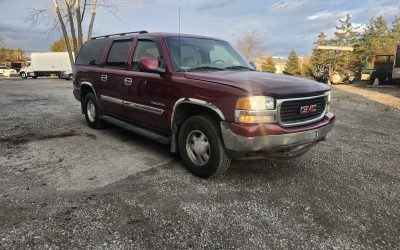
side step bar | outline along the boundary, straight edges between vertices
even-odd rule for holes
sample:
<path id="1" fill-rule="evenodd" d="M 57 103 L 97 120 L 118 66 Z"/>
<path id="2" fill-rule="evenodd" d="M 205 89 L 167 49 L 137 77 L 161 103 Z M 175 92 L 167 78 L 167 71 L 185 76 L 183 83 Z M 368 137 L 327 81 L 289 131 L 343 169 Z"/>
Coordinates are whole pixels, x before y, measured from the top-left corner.
<path id="1" fill-rule="evenodd" d="M 142 136 L 153 140 L 165 145 L 169 145 L 171 142 L 171 138 L 160 134 L 131 124 L 113 117 L 109 116 L 102 116 L 101 118 L 102 120 L 132 132 Z"/>

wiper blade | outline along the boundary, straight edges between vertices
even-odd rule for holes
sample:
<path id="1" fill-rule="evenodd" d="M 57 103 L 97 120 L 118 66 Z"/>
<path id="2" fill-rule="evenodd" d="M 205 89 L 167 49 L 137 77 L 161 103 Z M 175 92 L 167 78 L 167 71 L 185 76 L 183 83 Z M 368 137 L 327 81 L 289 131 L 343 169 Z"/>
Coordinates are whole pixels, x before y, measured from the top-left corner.
<path id="1" fill-rule="evenodd" d="M 244 69 L 252 71 L 256 71 L 253 69 L 245 66 L 237 65 L 235 66 L 231 66 L 223 68 L 226 70 L 230 70 L 230 69 L 234 70 L 239 69 Z"/>
<path id="2" fill-rule="evenodd" d="M 216 67 L 206 66 L 199 66 L 201 67 L 197 67 L 189 69 L 186 71 L 190 71 L 203 70 L 224 70 L 224 69 Z"/>

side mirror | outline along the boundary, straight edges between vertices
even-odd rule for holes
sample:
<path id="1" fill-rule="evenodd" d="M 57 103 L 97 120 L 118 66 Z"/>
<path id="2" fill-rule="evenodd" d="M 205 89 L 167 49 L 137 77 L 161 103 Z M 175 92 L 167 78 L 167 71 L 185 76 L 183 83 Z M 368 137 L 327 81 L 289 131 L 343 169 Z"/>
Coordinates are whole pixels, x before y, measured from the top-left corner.
<path id="1" fill-rule="evenodd" d="M 159 68 L 158 65 L 158 60 L 154 58 L 148 58 L 144 57 L 146 58 L 141 58 L 139 61 L 139 70 L 141 71 L 155 73 L 164 73 L 165 71 L 165 69 Z"/>

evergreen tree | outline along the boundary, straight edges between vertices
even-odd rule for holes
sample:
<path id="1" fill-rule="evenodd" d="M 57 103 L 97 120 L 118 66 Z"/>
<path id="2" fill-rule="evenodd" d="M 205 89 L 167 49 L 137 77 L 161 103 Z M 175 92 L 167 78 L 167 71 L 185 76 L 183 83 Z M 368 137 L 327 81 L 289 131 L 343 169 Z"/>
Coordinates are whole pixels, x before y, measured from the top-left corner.
<path id="1" fill-rule="evenodd" d="M 301 73 L 301 67 L 300 69 L 299 59 L 294 49 L 293 48 L 288 57 L 288 59 L 285 65 L 285 69 L 283 72 L 284 74 L 291 75 L 300 75 Z"/>
<path id="2" fill-rule="evenodd" d="M 329 45 L 330 41 L 326 40 L 326 36 L 324 32 L 321 32 L 318 36 L 318 38 L 316 42 L 314 43 L 314 47 L 312 51 L 311 59 L 311 64 L 315 65 L 325 63 L 330 63 L 331 61 L 331 57 L 330 52 L 331 51 L 318 49 L 318 46 L 322 46 Z"/>
<path id="3" fill-rule="evenodd" d="M 336 58 L 336 69 L 342 69 L 356 71 L 354 70 L 359 70 L 362 66 L 361 62 L 364 53 L 362 47 L 360 44 L 360 34 L 352 24 L 351 17 L 348 13 L 345 19 L 339 19 L 339 26 L 336 26 L 335 38 L 331 40 L 331 43 L 338 46 L 351 46 L 354 48 L 354 52 L 346 51 L 337 51 Z"/>
<path id="4" fill-rule="evenodd" d="M 387 22 L 381 15 L 377 19 L 371 18 L 365 30 L 363 37 L 365 39 L 366 49 L 365 53 L 371 55 L 376 54 L 389 54 L 394 52 L 394 47 L 393 43 L 390 38 L 389 30 Z"/>
<path id="5" fill-rule="evenodd" d="M 276 66 L 274 62 L 272 57 L 268 57 L 268 58 L 264 60 L 264 61 L 261 65 L 261 71 L 264 72 L 275 73 L 276 71 Z"/>
<path id="6" fill-rule="evenodd" d="M 400 42 L 400 18 L 399 16 L 395 16 L 393 21 L 392 23 L 392 27 L 389 32 L 389 34 L 391 41 L 391 45 L 393 49 L 392 53 L 393 52 L 395 52 L 395 50 L 397 42 Z"/>

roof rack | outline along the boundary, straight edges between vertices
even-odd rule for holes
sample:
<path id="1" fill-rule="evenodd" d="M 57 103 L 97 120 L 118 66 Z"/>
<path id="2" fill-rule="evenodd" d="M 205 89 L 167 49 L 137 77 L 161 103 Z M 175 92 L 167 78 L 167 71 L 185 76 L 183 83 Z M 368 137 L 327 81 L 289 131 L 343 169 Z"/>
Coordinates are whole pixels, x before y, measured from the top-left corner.
<path id="1" fill-rule="evenodd" d="M 135 34 L 133 33 L 144 34 L 149 32 L 143 30 L 142 31 L 138 31 L 128 32 L 120 33 L 105 35 L 101 36 L 93 37 L 90 39 L 106 38 L 110 37 L 111 36 L 123 36 L 129 34 Z"/>

